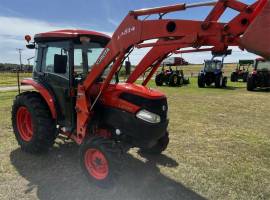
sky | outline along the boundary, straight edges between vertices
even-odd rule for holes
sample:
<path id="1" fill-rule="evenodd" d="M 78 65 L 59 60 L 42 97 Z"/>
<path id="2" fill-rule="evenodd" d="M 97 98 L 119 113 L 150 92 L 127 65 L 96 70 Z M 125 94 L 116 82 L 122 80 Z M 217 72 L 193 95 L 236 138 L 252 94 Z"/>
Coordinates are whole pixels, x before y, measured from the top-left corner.
<path id="1" fill-rule="evenodd" d="M 125 16 L 127 15 L 128 11 L 137 9 L 169 5 L 179 3 L 191 3 L 200 2 L 204 0 L 150 0 L 75 0 L 48 0 L 44 1 L 40 0 L 0 0 L 0 62 L 5 63 L 19 63 L 19 57 L 16 49 L 20 48 L 24 49 L 22 53 L 23 63 L 26 64 L 28 59 L 34 55 L 34 50 L 27 50 L 25 47 L 24 35 L 29 34 L 33 36 L 34 34 L 53 30 L 69 28 L 93 30 L 106 33 L 111 35 Z M 205 18 L 211 8 L 203 7 L 181 12 L 177 12 L 169 15 L 168 17 L 180 19 L 196 19 L 201 20 Z M 254 59 L 256 55 L 241 51 L 237 48 L 233 48 L 233 55 L 229 56 L 224 60 L 227 62 L 236 62 L 240 59 Z M 182 56 L 188 61 L 192 63 L 201 63 L 206 59 L 211 57 L 211 53 L 205 52 L 203 53 L 183 54 Z M 137 64 L 141 58 L 149 49 L 137 50 L 130 56 L 131 64 Z M 226 21 L 233 17 L 236 13 L 228 10 L 222 17 L 221 21 Z M 245 3 L 252 3 L 252 0 L 246 0 Z"/>

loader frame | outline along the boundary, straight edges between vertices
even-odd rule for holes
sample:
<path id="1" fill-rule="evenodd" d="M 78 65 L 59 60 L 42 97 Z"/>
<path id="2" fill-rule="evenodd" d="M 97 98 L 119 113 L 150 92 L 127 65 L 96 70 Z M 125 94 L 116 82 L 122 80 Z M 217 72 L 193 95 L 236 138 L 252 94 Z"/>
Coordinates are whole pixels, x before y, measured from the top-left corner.
<path id="1" fill-rule="evenodd" d="M 179 51 L 184 48 L 190 47 L 195 48 L 191 51 L 195 52 L 205 50 L 200 47 L 211 46 L 210 50 L 213 52 L 225 52 L 229 46 L 238 46 L 243 49 L 241 46 L 241 36 L 264 7 L 267 3 L 267 0 L 259 0 L 250 5 L 241 2 L 236 0 L 221 0 L 204 3 L 188 4 L 180 4 L 169 6 L 131 11 L 124 19 L 114 33 L 110 41 L 101 54 L 90 72 L 83 83 L 78 86 L 76 105 L 77 117 L 77 136 L 73 139 L 80 144 L 86 135 L 87 126 L 93 114 L 93 109 L 96 103 L 108 86 L 113 77 L 128 54 L 135 48 L 139 48 L 152 47 L 152 49 L 148 52 L 135 69 L 128 79 L 126 83 L 134 83 L 146 70 L 151 69 L 149 74 L 144 81 L 142 85 L 146 85 L 164 59 L 172 53 Z M 201 21 L 172 19 L 163 19 L 164 15 L 173 12 L 186 10 L 187 9 L 202 6 L 213 6 L 213 8 L 205 20 Z M 96 81 L 107 67 L 111 67 L 108 75 L 101 85 L 94 97 L 95 100 L 90 102 L 89 93 L 95 85 Z M 218 21 L 228 7 L 240 13 L 230 21 L 226 23 L 222 23 Z M 157 19 L 147 19 L 151 15 L 157 15 Z M 156 39 L 155 42 L 146 43 L 147 41 Z"/>

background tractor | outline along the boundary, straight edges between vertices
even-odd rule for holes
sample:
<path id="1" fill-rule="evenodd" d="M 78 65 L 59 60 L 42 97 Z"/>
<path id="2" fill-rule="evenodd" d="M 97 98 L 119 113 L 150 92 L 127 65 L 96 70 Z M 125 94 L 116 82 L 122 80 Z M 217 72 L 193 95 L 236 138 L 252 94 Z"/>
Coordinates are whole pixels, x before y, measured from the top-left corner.
<path id="1" fill-rule="evenodd" d="M 183 70 L 179 70 L 177 65 L 175 70 L 174 71 L 170 65 L 169 69 L 165 70 L 165 66 L 163 66 L 162 69 L 162 71 L 157 74 L 155 78 L 155 82 L 157 86 L 161 86 L 165 83 L 166 85 L 173 86 L 180 86 L 185 85 L 190 83 L 189 78 L 184 76 Z"/>
<path id="2" fill-rule="evenodd" d="M 36 50 L 35 64 L 33 68 L 33 78 L 23 80 L 21 84 L 34 86 L 35 91 L 27 91 L 16 95 L 12 109 L 12 124 L 15 136 L 22 150 L 32 153 L 46 152 L 54 143 L 55 138 L 60 134 L 72 139 L 80 146 L 79 151 L 81 167 L 89 180 L 103 186 L 111 186 L 121 172 L 121 156 L 132 147 L 138 147 L 142 153 L 160 154 L 166 149 L 169 142 L 168 123 L 168 110 L 167 99 L 164 93 L 145 87 L 160 65 L 170 54 L 187 47 L 194 47 L 196 51 L 202 51 L 204 47 L 212 47 L 206 51 L 219 52 L 226 52 L 229 46 L 240 46 L 258 54 L 270 57 L 268 41 L 269 29 L 261 25 L 265 20 L 269 13 L 270 1 L 259 0 L 250 5 L 234 0 L 220 1 L 214 2 L 183 4 L 130 11 L 111 37 L 94 31 L 78 30 L 60 30 L 37 34 L 32 43 L 30 35 L 25 37 L 28 43 L 27 47 Z M 134 48 L 148 48 L 152 47 L 135 68 L 126 81 L 112 81 Z M 213 6 L 213 10 L 209 14 L 205 20 L 164 19 L 166 14 L 202 6 Z M 230 21 L 224 23 L 219 20 L 227 8 L 238 11 L 237 15 Z M 139 85 L 137 81 L 146 71 L 150 71 L 145 80 Z M 145 17 L 154 14 L 158 17 L 149 19 Z M 219 87 L 224 80 L 220 74 Z M 223 62 L 215 64 L 221 66 Z M 255 44 L 250 41 L 259 41 Z"/>
<path id="3" fill-rule="evenodd" d="M 239 60 L 239 62 L 235 70 L 231 74 L 231 82 L 238 82 L 241 78 L 243 82 L 247 82 L 248 74 L 249 74 L 249 70 L 250 66 L 252 66 L 254 64 L 254 60 Z"/>
<path id="4" fill-rule="evenodd" d="M 223 76 L 223 73 L 224 59 L 226 56 L 231 54 L 231 50 L 229 50 L 223 55 L 218 54 L 220 53 L 215 53 L 212 58 L 211 60 L 205 60 L 204 66 L 202 70 L 200 72 L 198 76 L 198 86 L 201 88 L 214 84 L 216 88 L 226 87 L 227 85 L 227 77 Z M 222 60 L 213 59 L 218 56 L 222 56 Z"/>
<path id="5" fill-rule="evenodd" d="M 268 61 L 262 58 L 259 58 L 255 60 L 254 68 L 253 72 L 248 75 L 247 84 L 247 89 L 248 91 L 252 91 L 257 88 L 269 88 L 270 86 L 270 61 Z"/>

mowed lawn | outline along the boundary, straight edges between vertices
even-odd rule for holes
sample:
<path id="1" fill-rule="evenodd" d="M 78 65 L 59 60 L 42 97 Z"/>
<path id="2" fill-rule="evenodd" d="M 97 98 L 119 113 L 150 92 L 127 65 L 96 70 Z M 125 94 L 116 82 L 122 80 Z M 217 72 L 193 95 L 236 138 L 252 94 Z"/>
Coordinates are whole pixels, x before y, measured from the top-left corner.
<path id="1" fill-rule="evenodd" d="M 47 154 L 36 156 L 21 152 L 14 138 L 10 121 L 10 109 L 15 92 L 0 93 L 0 199 L 96 199 L 131 200 L 140 199 L 171 200 L 186 199 L 270 199 L 270 92 L 265 90 L 256 92 L 247 92 L 244 83 L 230 83 L 227 89 L 206 88 L 202 89 L 197 88 L 196 80 L 192 79 L 192 85 L 176 88 L 163 87 L 158 88 L 168 96 L 170 125 L 169 123 L 170 143 L 167 150 L 160 156 L 143 156 L 138 154 L 136 149 L 131 150 L 123 159 L 123 171 L 114 189 L 101 189 L 87 182 L 80 171 L 78 153 L 78 148 L 75 144 L 58 139 L 56 144 Z M 154 83 L 149 84 L 155 88 Z"/>
<path id="2" fill-rule="evenodd" d="M 16 86 L 17 84 L 17 73 L 4 72 L 0 72 L 0 87 L 12 86 Z M 32 75 L 32 73 L 20 73 L 19 76 L 20 80 L 24 78 L 30 78 Z"/>

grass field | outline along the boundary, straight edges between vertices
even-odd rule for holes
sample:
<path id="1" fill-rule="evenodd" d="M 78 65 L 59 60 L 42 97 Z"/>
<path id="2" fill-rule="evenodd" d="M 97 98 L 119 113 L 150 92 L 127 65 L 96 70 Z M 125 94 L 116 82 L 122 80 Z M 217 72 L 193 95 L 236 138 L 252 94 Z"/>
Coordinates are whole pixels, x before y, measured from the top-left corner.
<path id="1" fill-rule="evenodd" d="M 11 86 L 16 86 L 17 84 L 17 74 L 15 73 L 8 73 L 4 72 L 6 73 L 1 72 L 0 75 L 0 87 Z M 28 78 L 32 76 L 32 73 L 20 73 L 20 80 L 24 78 Z"/>
<path id="2" fill-rule="evenodd" d="M 168 95 L 170 121 L 169 128 L 171 141 L 168 148 L 163 155 L 155 157 L 144 157 L 138 154 L 134 148 L 123 160 L 124 169 L 115 189 L 101 189 L 87 182 L 81 173 L 78 161 L 78 148 L 75 144 L 58 139 L 56 144 L 48 154 L 37 156 L 31 155 L 21 152 L 14 138 L 11 127 L 10 118 L 10 109 L 15 92 L 0 93 L 0 199 L 95 199 L 129 200 L 142 199 L 168 200 L 189 199 L 270 199 L 270 110 L 269 91 L 247 92 L 243 83 L 229 84 L 228 89 L 217 89 L 213 88 L 197 89 L 196 81 L 192 78 L 192 84 L 181 88 L 172 88 L 164 87 L 158 88 Z"/>
<path id="3" fill-rule="evenodd" d="M 0 87 L 11 86 L 16 86 L 17 84 L 17 74 L 15 73 L 0 73 Z M 202 67 L 202 65 L 187 65 L 189 66 L 184 66 L 180 68 L 184 70 L 184 72 L 187 76 L 191 76 L 193 74 L 195 77 L 201 69 Z M 235 64 L 226 64 L 224 68 L 224 72 L 228 77 L 233 70 L 234 70 L 235 66 Z M 32 77 L 32 73 L 20 73 L 20 79 Z M 159 71 L 161 69 L 160 67 Z"/>

